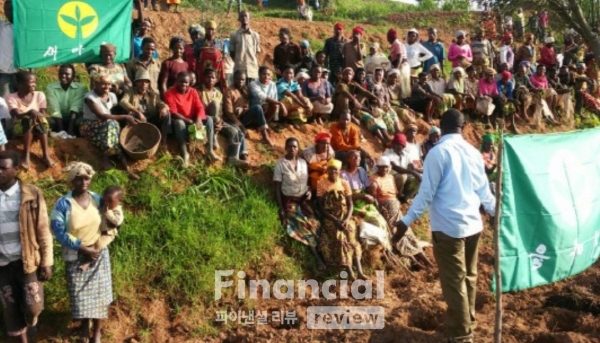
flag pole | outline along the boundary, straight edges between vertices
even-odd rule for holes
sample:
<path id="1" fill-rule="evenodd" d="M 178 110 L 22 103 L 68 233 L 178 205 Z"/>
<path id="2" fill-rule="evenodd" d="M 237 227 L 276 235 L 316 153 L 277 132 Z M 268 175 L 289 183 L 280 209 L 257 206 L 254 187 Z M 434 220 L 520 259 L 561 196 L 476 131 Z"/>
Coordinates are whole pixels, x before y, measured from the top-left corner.
<path id="1" fill-rule="evenodd" d="M 497 155 L 496 183 L 495 188 L 496 204 L 494 222 L 494 235 L 493 239 L 494 243 L 495 259 L 494 268 L 496 287 L 496 305 L 495 318 L 494 341 L 496 343 L 501 343 L 502 339 L 502 317 L 503 313 L 502 302 L 502 282 L 500 268 L 500 245 L 499 240 L 500 234 L 501 201 L 502 183 L 503 165 L 502 165 L 504 145 L 503 139 L 504 127 L 504 119 L 500 119 L 496 122 L 499 129 L 499 141 Z"/>

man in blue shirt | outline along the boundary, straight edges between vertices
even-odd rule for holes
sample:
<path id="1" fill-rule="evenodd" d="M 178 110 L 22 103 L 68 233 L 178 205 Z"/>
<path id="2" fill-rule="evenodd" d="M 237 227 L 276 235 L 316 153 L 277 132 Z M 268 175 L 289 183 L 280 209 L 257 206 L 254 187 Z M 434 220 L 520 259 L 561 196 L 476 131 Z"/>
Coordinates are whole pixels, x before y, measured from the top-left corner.
<path id="1" fill-rule="evenodd" d="M 393 244 L 399 241 L 411 224 L 429 208 L 434 256 L 439 268 L 439 274 L 443 295 L 448 307 L 448 332 L 451 342 L 460 343 L 472 343 L 475 324 L 475 302 L 477 283 L 477 255 L 479 241 L 483 225 L 479 209 L 481 205 L 492 217 L 495 213 L 496 200 L 492 194 L 485 171 L 482 155 L 477 149 L 463 139 L 461 132 L 465 122 L 463 114 L 454 108 L 443 113 L 440 124 L 443 137 L 429 152 L 425 160 L 422 181 L 417 195 L 407 213 L 396 225 L 398 229 L 392 240 Z"/>
<path id="2" fill-rule="evenodd" d="M 433 28 L 428 28 L 428 40 L 420 43 L 433 54 L 433 57 L 428 60 L 424 62 L 423 72 L 429 72 L 431 66 L 435 64 L 439 64 L 441 68 L 442 75 L 445 75 L 444 68 L 444 61 L 446 58 L 446 53 L 443 45 L 437 38 L 437 29 Z"/>

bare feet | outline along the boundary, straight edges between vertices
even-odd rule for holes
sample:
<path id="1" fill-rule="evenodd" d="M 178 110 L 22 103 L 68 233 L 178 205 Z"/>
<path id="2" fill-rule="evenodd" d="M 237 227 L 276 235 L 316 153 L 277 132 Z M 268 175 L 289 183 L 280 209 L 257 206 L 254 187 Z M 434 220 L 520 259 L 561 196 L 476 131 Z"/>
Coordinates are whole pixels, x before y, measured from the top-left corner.
<path id="1" fill-rule="evenodd" d="M 46 157 L 44 160 L 44 162 L 47 166 L 49 168 L 53 167 L 55 165 L 55 161 L 53 161 L 50 157 Z"/>
<path id="2" fill-rule="evenodd" d="M 265 137 L 264 139 L 263 137 L 263 142 L 267 145 L 271 147 L 274 147 L 275 146 L 269 137 Z"/>
<path id="3" fill-rule="evenodd" d="M 21 163 L 21 168 L 23 168 L 25 170 L 29 170 L 30 166 L 30 162 L 28 157 L 27 159 L 24 159 Z"/>
<path id="4" fill-rule="evenodd" d="M 132 169 L 128 167 L 126 170 L 129 176 L 134 180 L 139 180 L 140 178 L 140 176 L 134 172 L 133 171 Z"/>

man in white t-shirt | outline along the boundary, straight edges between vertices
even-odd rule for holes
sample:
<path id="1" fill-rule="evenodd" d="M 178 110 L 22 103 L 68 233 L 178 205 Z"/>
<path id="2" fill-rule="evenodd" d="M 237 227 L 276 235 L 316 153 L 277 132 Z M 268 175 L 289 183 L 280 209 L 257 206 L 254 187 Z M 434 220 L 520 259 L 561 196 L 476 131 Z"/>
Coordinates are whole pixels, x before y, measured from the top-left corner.
<path id="1" fill-rule="evenodd" d="M 423 167 L 422 158 L 422 153 L 421 144 L 416 141 L 416 135 L 418 128 L 416 124 L 409 124 L 405 130 L 406 140 L 407 141 L 405 150 L 406 150 L 409 160 L 417 171 L 422 172 L 422 165 Z"/>

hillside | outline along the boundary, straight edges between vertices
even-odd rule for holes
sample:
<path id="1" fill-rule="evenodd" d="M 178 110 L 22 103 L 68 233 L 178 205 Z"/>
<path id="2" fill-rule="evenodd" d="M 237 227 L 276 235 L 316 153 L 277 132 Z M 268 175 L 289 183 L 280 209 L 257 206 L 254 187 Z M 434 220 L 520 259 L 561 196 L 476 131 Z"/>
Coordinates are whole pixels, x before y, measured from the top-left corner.
<path id="1" fill-rule="evenodd" d="M 240 301 L 228 292 L 220 301 L 212 301 L 213 270 L 233 268 L 246 271 L 249 278 L 288 279 L 315 278 L 321 281 L 332 275 L 318 273 L 304 247 L 292 242 L 279 227 L 271 191 L 272 165 L 283 153 L 283 142 L 287 137 L 296 136 L 304 147 L 310 145 L 315 134 L 325 128 L 307 124 L 299 130 L 288 128 L 271 136 L 277 146 L 272 149 L 261 144 L 259 133 L 249 131 L 250 162 L 256 167 L 244 174 L 217 167 L 207 169 L 202 163 L 184 172 L 167 156 L 137 163 L 134 168 L 142 173 L 142 181 L 129 181 L 120 170 L 101 174 L 93 186 L 95 191 L 110 183 L 124 183 L 127 193 L 127 225 L 111 249 L 116 299 L 104 328 L 105 342 L 309 342 L 438 343 L 444 341 L 444 305 L 437 276 L 437 269 L 417 271 L 412 275 L 401 269 L 385 271 L 385 298 L 369 300 L 335 300 L 335 305 L 384 307 L 386 315 L 385 327 L 380 330 L 310 330 L 305 327 L 307 306 L 332 305 L 331 300 L 286 300 L 264 299 Z M 584 305 L 591 299 L 596 305 L 600 297 L 600 268 L 598 264 L 580 275 L 558 283 L 504 296 L 504 343 L 583 343 L 600 342 L 600 327 L 593 306 Z M 50 170 L 43 169 L 41 160 L 32 156 L 32 169 L 20 176 L 39 183 L 51 200 L 68 189 L 62 182 L 62 168 L 70 161 L 80 159 L 99 166 L 99 151 L 82 139 L 52 141 L 52 158 L 60 162 Z M 386 52 L 390 48 L 384 37 L 386 30 L 393 26 L 404 32 L 415 25 L 423 33 L 430 25 L 442 29 L 442 40 L 448 44 L 455 29 L 470 29 L 470 22 L 464 13 L 412 12 L 390 15 L 385 24 L 362 23 L 367 41 L 379 41 Z M 52 281 L 47 286 L 46 310 L 41 318 L 39 331 L 43 342 L 69 342 L 78 324 L 71 322 L 63 266 L 57 249 L 57 270 Z M 316 49 L 332 32 L 332 22 L 306 22 L 289 19 L 260 17 L 252 19 L 250 26 L 261 34 L 263 53 L 259 58 L 269 65 L 280 27 L 290 27 L 295 40 L 308 39 Z M 489 290 L 493 270 L 494 254 L 491 244 L 491 230 L 487 227 L 481 248 L 477 298 L 478 324 L 476 331 L 477 342 L 492 342 L 495 299 Z M 152 35 L 158 42 L 161 56 L 167 56 L 166 44 L 172 35 L 187 36 L 186 29 L 189 24 L 206 20 L 209 15 L 182 8 L 181 13 L 147 12 L 157 25 Z M 216 309 L 246 310 L 296 310 L 300 320 L 294 325 L 275 323 L 248 326 L 215 322 Z M 479 145 L 484 131 L 481 124 L 471 121 L 464 131 L 465 138 L 475 146 Z M 225 36 L 237 26 L 235 20 L 216 15 L 219 35 Z M 566 126 L 548 128 L 520 125 L 520 132 L 566 131 Z M 364 129 L 364 148 L 377 155 L 377 141 Z M 414 228 L 422 238 L 428 238 L 428 222 L 421 219 Z M 562 296 L 562 307 L 548 305 L 547 299 L 552 296 Z M 371 274 L 382 265 L 372 260 L 367 270 Z M 427 126 L 420 122 L 420 138 L 426 134 Z M 34 155 L 42 156 L 37 142 L 33 149 Z M 11 142 L 9 146 L 21 149 L 21 142 Z M 193 154 L 202 161 L 201 150 Z M 355 25 L 346 20 L 346 29 Z M 7 339 L 0 333 L 0 341 Z M 214 213 L 225 218 L 214 218 Z"/>

